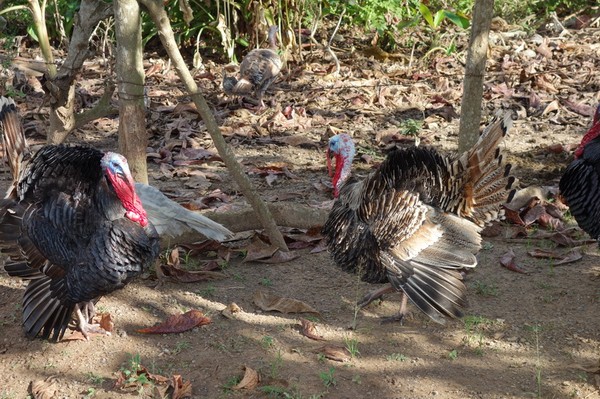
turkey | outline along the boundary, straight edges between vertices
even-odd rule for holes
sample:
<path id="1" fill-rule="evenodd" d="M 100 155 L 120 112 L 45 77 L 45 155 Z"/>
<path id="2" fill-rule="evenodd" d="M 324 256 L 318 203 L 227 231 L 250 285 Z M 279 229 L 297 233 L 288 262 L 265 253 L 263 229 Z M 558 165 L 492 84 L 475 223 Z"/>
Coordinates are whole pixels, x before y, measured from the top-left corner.
<path id="1" fill-rule="evenodd" d="M 583 137 L 574 154 L 575 160 L 570 163 L 560 180 L 559 187 L 560 194 L 564 201 L 569 206 L 571 213 L 581 228 L 596 240 L 600 237 L 600 192 L 600 104 L 594 115 L 592 126 Z"/>
<path id="2" fill-rule="evenodd" d="M 88 339 L 90 332 L 103 332 L 98 326 L 89 323 L 94 312 L 94 304 L 101 297 L 123 287 L 153 263 L 159 254 L 159 236 L 151 223 L 134 188 L 134 183 L 126 160 L 122 155 L 81 146 L 49 145 L 43 147 L 33 155 L 29 155 L 15 105 L 11 99 L 0 97 L 0 125 L 3 131 L 4 150 L 15 182 L 0 204 L 0 251 L 8 256 L 4 268 L 9 275 L 29 280 L 23 299 L 23 323 L 27 337 L 40 337 L 57 341 L 63 337 L 74 314 L 79 331 Z"/>
<path id="3" fill-rule="evenodd" d="M 466 305 L 466 288 L 462 281 L 461 269 L 475 267 L 477 263 L 476 255 L 481 246 L 480 232 L 485 224 L 501 216 L 500 204 L 510 200 L 514 194 L 512 187 L 516 179 L 510 175 L 511 165 L 503 165 L 499 145 L 509 128 L 511 121 L 508 114 L 502 119 L 498 119 L 485 129 L 472 149 L 458 157 L 443 156 L 432 148 L 412 148 L 391 152 L 377 170 L 362 180 L 353 179 L 350 172 L 355 151 L 352 139 L 344 133 L 330 138 L 328 150 L 328 166 L 331 172 L 330 156 L 335 157 L 335 171 L 333 179 L 335 202 L 323 229 L 329 250 L 336 264 L 347 272 L 359 273 L 363 281 L 371 283 L 391 283 L 383 288 L 365 296 L 358 306 L 363 306 L 387 292 L 396 290 L 403 294 L 400 313 L 389 320 L 402 320 L 406 313 L 407 299 L 436 322 L 444 324 L 447 318 L 460 318 Z"/>
<path id="4" fill-rule="evenodd" d="M 254 49 L 247 54 L 240 65 L 239 76 L 239 80 L 231 76 L 223 76 L 223 88 L 226 94 L 242 96 L 253 93 L 259 102 L 261 109 L 265 107 L 263 100 L 263 96 L 268 88 L 280 72 L 282 66 L 282 62 L 277 52 L 276 35 L 278 31 L 278 26 L 271 26 L 268 33 L 268 40 L 271 48 L 266 49 Z"/>

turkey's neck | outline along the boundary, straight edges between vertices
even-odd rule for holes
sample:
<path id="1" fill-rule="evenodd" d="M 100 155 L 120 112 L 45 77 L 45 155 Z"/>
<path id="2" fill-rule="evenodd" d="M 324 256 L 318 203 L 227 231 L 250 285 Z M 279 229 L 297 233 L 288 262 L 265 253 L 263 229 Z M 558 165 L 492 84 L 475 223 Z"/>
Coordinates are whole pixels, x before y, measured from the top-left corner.
<path id="1" fill-rule="evenodd" d="M 113 221 L 120 218 L 123 218 L 127 211 L 126 210 L 121 201 L 110 187 L 105 178 L 99 186 L 99 188 L 96 192 L 96 204 L 100 213 L 108 220 Z"/>

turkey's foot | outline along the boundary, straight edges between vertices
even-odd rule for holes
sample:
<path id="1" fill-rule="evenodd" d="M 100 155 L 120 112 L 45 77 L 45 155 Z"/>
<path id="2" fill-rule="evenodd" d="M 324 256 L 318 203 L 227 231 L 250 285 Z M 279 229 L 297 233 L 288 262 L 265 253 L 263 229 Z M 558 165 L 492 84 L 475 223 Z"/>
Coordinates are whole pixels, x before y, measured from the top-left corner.
<path id="1" fill-rule="evenodd" d="M 397 292 L 389 283 L 382 287 L 376 290 L 370 292 L 365 295 L 357 305 L 360 308 L 364 308 L 372 302 L 382 297 L 386 294 L 392 292 Z"/>
<path id="2" fill-rule="evenodd" d="M 403 326 L 403 322 L 405 315 L 406 317 L 406 313 L 401 312 L 391 316 L 382 317 L 380 320 L 382 324 L 394 323 L 398 323 Z"/>
<path id="3" fill-rule="evenodd" d="M 382 325 L 383 324 L 388 323 L 394 323 L 398 322 L 401 326 L 402 325 L 404 319 L 407 314 L 407 309 L 406 311 L 408 297 L 403 291 L 402 294 L 402 298 L 400 307 L 400 311 L 395 315 L 387 317 L 383 317 L 381 320 Z"/>
<path id="4" fill-rule="evenodd" d="M 103 329 L 99 324 L 95 324 L 91 323 L 91 318 L 86 318 L 89 314 L 90 308 L 89 303 L 94 308 L 93 302 L 85 302 L 87 303 L 78 304 L 76 308 L 77 327 L 82 334 L 86 340 L 90 341 L 90 335 L 92 334 L 111 335 L 111 333 Z M 86 313 L 85 316 L 82 310 Z"/>

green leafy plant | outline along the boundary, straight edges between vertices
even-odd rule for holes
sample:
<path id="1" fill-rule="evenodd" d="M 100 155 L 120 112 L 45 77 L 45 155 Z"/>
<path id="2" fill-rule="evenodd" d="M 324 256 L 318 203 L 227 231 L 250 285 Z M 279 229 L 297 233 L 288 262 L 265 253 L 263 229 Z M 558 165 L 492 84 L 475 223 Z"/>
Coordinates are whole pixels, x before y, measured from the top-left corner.
<path id="1" fill-rule="evenodd" d="M 265 287 L 269 287 L 273 284 L 271 279 L 264 277 L 259 282 L 259 284 L 265 286 Z"/>
<path id="2" fill-rule="evenodd" d="M 261 346 L 262 344 L 263 348 L 268 349 L 274 346 L 275 342 L 274 338 L 271 336 L 263 336 L 261 340 Z"/>
<path id="3" fill-rule="evenodd" d="M 278 350 L 276 358 L 271 362 L 270 367 L 270 374 L 271 378 L 278 378 L 279 373 L 280 369 L 283 364 L 283 359 L 281 353 L 282 352 Z"/>
<path id="4" fill-rule="evenodd" d="M 329 370 L 325 371 L 319 373 L 319 376 L 324 385 L 328 388 L 337 384 L 337 382 L 334 375 L 335 369 L 334 367 L 330 367 Z"/>
<path id="5" fill-rule="evenodd" d="M 421 14 L 431 29 L 438 30 L 442 24 L 444 20 L 449 20 L 457 26 L 463 29 L 467 29 L 470 24 L 470 20 L 463 15 L 459 13 L 455 13 L 447 10 L 442 9 L 438 10 L 435 14 L 432 14 L 430 8 L 424 3 L 420 3 L 418 7 Z"/>
<path id="6" fill-rule="evenodd" d="M 422 129 L 423 123 L 424 122 L 420 120 L 410 119 L 406 119 L 401 122 L 400 127 L 400 132 L 405 135 L 412 136 L 418 136 Z"/>
<path id="7" fill-rule="evenodd" d="M 216 291 L 216 287 L 213 285 L 210 284 L 203 288 L 195 292 L 199 295 L 203 297 L 210 297 L 214 295 Z"/>
<path id="8" fill-rule="evenodd" d="M 538 324 L 531 326 L 527 326 L 527 328 L 532 334 L 536 352 L 535 378 L 537 389 L 537 397 L 542 399 L 542 371 L 540 349 L 540 334 L 542 330 L 541 326 Z"/>
<path id="9" fill-rule="evenodd" d="M 397 353 L 393 353 L 391 354 L 386 356 L 386 360 L 391 361 L 398 361 L 402 362 L 408 360 L 408 356 L 407 358 L 405 355 Z"/>
<path id="10" fill-rule="evenodd" d="M 174 349 L 173 348 L 172 354 L 176 355 L 187 349 L 189 349 L 191 346 L 190 342 L 186 341 L 180 341 L 178 342 L 177 342 Z"/>
<path id="11" fill-rule="evenodd" d="M 344 340 L 346 348 L 350 353 L 353 358 L 357 357 L 360 353 L 358 349 L 358 340 L 357 340 L 353 338 L 345 338 Z"/>
<path id="12" fill-rule="evenodd" d="M 96 389 L 92 387 L 89 387 L 85 392 L 84 396 L 82 397 L 85 399 L 89 399 L 94 397 L 96 393 Z"/>
<path id="13" fill-rule="evenodd" d="M 234 386 L 238 385 L 241 380 L 241 377 L 239 376 L 233 376 L 229 378 L 228 378 L 224 385 L 222 387 L 224 391 L 231 391 Z"/>
<path id="14" fill-rule="evenodd" d="M 88 372 L 86 376 L 87 376 L 87 380 L 91 383 L 95 385 L 101 385 L 105 380 L 106 379 L 101 376 L 97 375 L 96 374 L 92 372 Z"/>
<path id="15" fill-rule="evenodd" d="M 145 372 L 138 373 L 143 369 L 141 363 L 141 358 L 139 354 L 129 354 L 129 359 L 127 360 L 125 365 L 119 369 L 126 378 L 124 383 L 139 386 L 138 395 L 142 393 L 145 385 L 153 385 L 148 376 Z"/>
<path id="16" fill-rule="evenodd" d="M 476 293 L 479 295 L 487 297 L 494 297 L 498 296 L 498 287 L 494 284 L 484 282 L 477 280 L 478 281 L 474 281 L 473 285 Z"/>
<path id="17" fill-rule="evenodd" d="M 449 359 L 454 360 L 456 360 L 458 357 L 458 352 L 455 348 L 448 353 L 448 355 Z"/>

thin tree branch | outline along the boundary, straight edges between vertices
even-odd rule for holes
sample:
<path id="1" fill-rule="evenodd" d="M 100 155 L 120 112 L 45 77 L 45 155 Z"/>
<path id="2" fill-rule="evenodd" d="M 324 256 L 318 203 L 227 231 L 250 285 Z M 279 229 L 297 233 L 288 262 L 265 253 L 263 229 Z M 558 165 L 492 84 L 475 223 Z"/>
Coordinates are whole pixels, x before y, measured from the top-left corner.
<path id="1" fill-rule="evenodd" d="M 459 152 L 465 151 L 472 147 L 477 140 L 479 135 L 479 128 L 481 116 L 481 107 L 483 92 L 483 83 L 488 46 L 488 39 L 494 5 L 494 0 L 476 0 L 473 11 L 473 21 L 471 29 L 471 33 L 465 69 L 465 75 L 463 83 L 463 95 L 461 105 L 461 111 L 459 131 L 459 144 L 458 148 Z"/>

